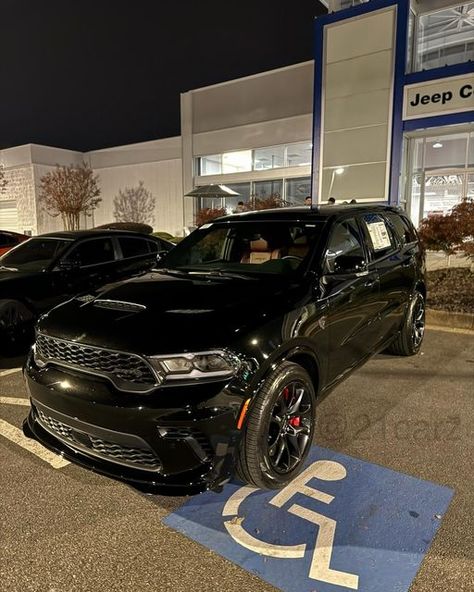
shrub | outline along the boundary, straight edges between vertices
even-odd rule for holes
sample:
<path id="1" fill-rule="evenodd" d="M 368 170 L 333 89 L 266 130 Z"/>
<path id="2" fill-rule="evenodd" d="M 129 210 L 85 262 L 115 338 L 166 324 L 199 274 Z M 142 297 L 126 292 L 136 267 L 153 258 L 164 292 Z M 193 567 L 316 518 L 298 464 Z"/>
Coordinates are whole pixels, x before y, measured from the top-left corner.
<path id="1" fill-rule="evenodd" d="M 171 241 L 174 238 L 172 234 L 162 231 L 158 231 L 156 232 L 152 232 L 153 236 L 167 240 Z"/>
<path id="2" fill-rule="evenodd" d="M 155 204 L 155 199 L 151 193 L 145 187 L 143 181 L 139 181 L 138 187 L 126 187 L 119 191 L 118 195 L 114 198 L 114 216 L 117 222 L 132 222 L 146 224 L 153 224 L 154 220 Z"/>
<path id="3" fill-rule="evenodd" d="M 447 215 L 436 215 L 423 219 L 420 224 L 418 231 L 423 244 L 426 249 L 438 251 L 442 251 L 448 256 L 448 267 L 450 256 L 456 253 L 462 253 L 469 257 L 474 257 L 474 201 L 466 199 L 453 207 Z"/>
<path id="4" fill-rule="evenodd" d="M 180 242 L 184 237 L 173 236 L 172 234 L 163 231 L 153 232 L 153 236 L 172 242 L 176 244 Z"/>
<path id="5" fill-rule="evenodd" d="M 453 207 L 451 214 L 458 228 L 461 239 L 458 245 L 458 251 L 459 251 L 472 260 L 474 260 L 474 201 L 471 199 L 466 199 Z"/>
<path id="6" fill-rule="evenodd" d="M 254 200 L 254 205 L 253 210 L 261 210 L 279 208 L 285 205 L 280 195 L 278 194 L 271 194 L 270 196 L 261 198 L 255 197 Z"/>
<path id="7" fill-rule="evenodd" d="M 196 215 L 196 226 L 200 226 L 209 222 L 219 217 L 227 214 L 226 208 L 205 208 L 198 211 Z"/>
<path id="8" fill-rule="evenodd" d="M 150 234 L 153 232 L 153 228 L 147 224 L 142 223 L 130 222 L 113 222 L 105 224 L 95 227 L 101 229 L 115 229 L 119 230 L 139 232 L 145 234 Z"/>
<path id="9" fill-rule="evenodd" d="M 100 196 L 99 178 L 88 164 L 84 162 L 79 166 L 57 166 L 54 170 L 47 173 L 40 178 L 40 198 L 48 214 L 54 217 L 61 216 L 65 230 L 77 230 L 80 226 L 80 214 L 91 216 L 102 200 Z"/>

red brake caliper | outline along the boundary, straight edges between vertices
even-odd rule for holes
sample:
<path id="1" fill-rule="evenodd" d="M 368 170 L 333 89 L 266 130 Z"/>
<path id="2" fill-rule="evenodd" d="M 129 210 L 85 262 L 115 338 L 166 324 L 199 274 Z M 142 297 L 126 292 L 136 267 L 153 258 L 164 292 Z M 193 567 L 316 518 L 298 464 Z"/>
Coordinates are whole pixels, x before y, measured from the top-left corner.
<path id="1" fill-rule="evenodd" d="M 299 416 L 295 416 L 290 419 L 289 424 L 293 427 L 300 427 L 300 418 Z M 289 389 L 287 386 L 283 391 L 283 395 L 287 403 L 290 396 Z"/>

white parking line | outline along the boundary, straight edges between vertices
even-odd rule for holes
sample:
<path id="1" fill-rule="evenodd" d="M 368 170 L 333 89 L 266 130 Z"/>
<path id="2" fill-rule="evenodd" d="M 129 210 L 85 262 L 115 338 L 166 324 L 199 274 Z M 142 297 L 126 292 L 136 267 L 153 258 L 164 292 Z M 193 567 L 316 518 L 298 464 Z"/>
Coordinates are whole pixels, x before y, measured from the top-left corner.
<path id="1" fill-rule="evenodd" d="M 7 376 L 11 374 L 17 373 L 22 371 L 22 368 L 12 368 L 14 369 L 0 370 L 0 377 Z"/>
<path id="2" fill-rule="evenodd" d="M 25 406 L 29 406 L 30 403 L 28 398 L 8 397 L 4 397 L 0 396 L 0 404 L 16 405 Z"/>
<path id="3" fill-rule="evenodd" d="M 11 441 L 34 454 L 42 460 L 46 462 L 56 469 L 64 468 L 70 462 L 48 450 L 36 441 L 25 437 L 21 430 L 13 426 L 0 418 L 0 434 Z"/>

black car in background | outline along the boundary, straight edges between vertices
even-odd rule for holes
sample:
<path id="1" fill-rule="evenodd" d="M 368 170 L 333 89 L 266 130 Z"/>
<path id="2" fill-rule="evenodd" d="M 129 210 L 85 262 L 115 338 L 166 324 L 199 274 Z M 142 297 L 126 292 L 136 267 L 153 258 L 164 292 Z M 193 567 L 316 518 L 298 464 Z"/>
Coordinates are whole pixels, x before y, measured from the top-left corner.
<path id="1" fill-rule="evenodd" d="M 22 242 L 28 239 L 29 236 L 10 231 L 0 230 L 0 256 L 4 254 Z"/>
<path id="2" fill-rule="evenodd" d="M 97 230 L 50 233 L 32 238 L 0 257 L 0 347 L 8 351 L 33 341 L 32 330 L 33 324 L 39 315 L 77 294 L 96 289 L 105 284 L 126 278 L 149 269 L 156 263 L 157 253 L 170 250 L 173 245 L 167 241 L 138 233 Z"/>
<path id="3" fill-rule="evenodd" d="M 381 206 L 333 206 L 317 208 L 292 208 L 254 212 L 220 218 L 197 229 L 164 258 L 159 269 L 83 298 L 74 299 L 43 316 L 38 323 L 36 343 L 25 368 L 26 385 L 31 399 L 31 410 L 23 431 L 78 464 L 125 481 L 147 491 L 196 492 L 221 486 L 236 472 L 241 479 L 263 489 L 284 487 L 300 470 L 313 439 L 318 399 L 376 353 L 386 349 L 401 356 L 418 353 L 423 339 L 425 300 L 424 257 L 413 225 L 398 209 Z"/>

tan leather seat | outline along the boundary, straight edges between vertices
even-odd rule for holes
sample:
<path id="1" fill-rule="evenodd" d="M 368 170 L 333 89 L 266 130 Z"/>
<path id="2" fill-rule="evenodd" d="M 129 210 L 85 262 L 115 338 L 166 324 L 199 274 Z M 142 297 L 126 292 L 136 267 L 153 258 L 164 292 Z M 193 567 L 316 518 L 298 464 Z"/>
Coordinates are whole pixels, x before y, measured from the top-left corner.
<path id="1" fill-rule="evenodd" d="M 258 239 L 250 242 L 250 250 L 242 257 L 241 262 L 243 263 L 260 264 L 271 260 L 280 258 L 280 249 L 270 249 L 269 245 L 267 241 L 263 239 Z"/>
<path id="2" fill-rule="evenodd" d="M 309 249 L 309 245 L 307 236 L 303 235 L 295 239 L 293 243 L 288 250 L 288 255 L 290 256 L 299 257 L 303 260 L 307 254 Z"/>

